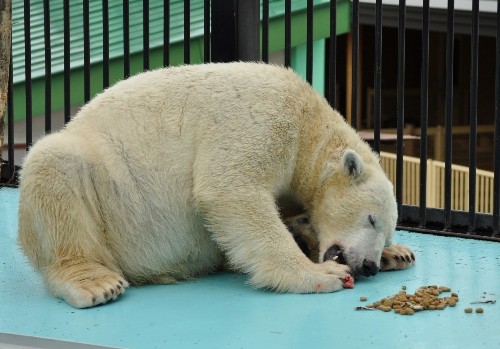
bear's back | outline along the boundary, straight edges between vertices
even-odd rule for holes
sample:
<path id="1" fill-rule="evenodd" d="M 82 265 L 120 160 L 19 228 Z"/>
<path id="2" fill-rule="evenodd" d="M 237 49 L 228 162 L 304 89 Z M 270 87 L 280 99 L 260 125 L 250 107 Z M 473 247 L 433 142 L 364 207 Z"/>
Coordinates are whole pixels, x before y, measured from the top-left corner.
<path id="1" fill-rule="evenodd" d="M 267 105 L 271 110 L 285 98 L 291 95 L 295 99 L 311 88 L 291 70 L 278 66 L 259 63 L 237 63 L 191 65 L 158 69 L 153 71 L 141 73 L 126 80 L 121 81 L 101 93 L 83 107 L 76 117 L 75 121 L 85 118 L 90 122 L 97 125 L 103 123 L 103 127 L 117 127 L 116 123 L 107 124 L 107 118 L 121 123 L 125 122 L 127 117 L 136 119 L 135 123 L 139 124 L 143 122 L 152 121 L 158 122 L 158 117 L 164 117 L 170 122 L 172 117 L 181 117 L 187 108 L 191 107 L 201 112 L 209 112 L 213 109 L 220 113 L 226 111 L 234 111 L 243 104 L 252 104 Z"/>

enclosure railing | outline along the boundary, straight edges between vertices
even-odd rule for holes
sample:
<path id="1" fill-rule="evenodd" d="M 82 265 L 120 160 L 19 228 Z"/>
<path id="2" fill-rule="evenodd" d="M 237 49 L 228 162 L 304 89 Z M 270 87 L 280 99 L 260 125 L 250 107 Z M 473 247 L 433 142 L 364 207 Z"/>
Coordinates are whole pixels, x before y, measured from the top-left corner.
<path id="1" fill-rule="evenodd" d="M 464 180 L 463 186 L 469 189 L 459 192 L 469 198 L 463 202 L 467 207 L 456 205 L 454 186 L 460 179 L 455 178 L 452 162 L 453 95 L 455 0 L 448 0 L 446 46 L 446 89 L 444 163 L 439 169 L 440 176 L 434 187 L 429 185 L 428 140 L 429 59 L 430 5 L 429 0 L 422 0 L 422 43 L 420 100 L 421 104 L 419 168 L 405 165 L 403 154 L 403 132 L 405 124 L 405 47 L 407 6 L 405 0 L 399 0 L 398 34 L 397 55 L 397 143 L 393 177 L 399 215 L 399 226 L 414 230 L 500 240 L 500 156 L 492 155 L 494 163 L 494 179 L 486 184 L 493 187 L 493 193 L 488 202 L 488 214 L 478 213 L 484 209 L 477 200 L 485 185 L 478 177 L 476 152 L 477 130 L 478 74 L 479 0 L 472 0 L 471 44 L 469 150 L 468 183 Z M 197 35 L 202 35 L 203 61 L 258 60 L 268 62 L 270 45 L 269 36 L 273 30 L 270 25 L 271 9 L 281 8 L 284 14 L 284 65 L 290 65 L 292 39 L 292 14 L 300 4 L 305 3 L 306 24 L 303 30 L 307 35 L 306 80 L 312 82 L 314 28 L 319 24 L 314 21 L 314 8 L 329 6 L 330 19 L 328 23 L 330 34 L 328 42 L 328 77 L 327 100 L 336 108 L 336 68 L 338 56 L 336 30 L 338 4 L 346 1 L 304 0 L 208 0 L 162 1 L 162 7 L 151 11 L 152 0 L 118 2 L 122 9 L 123 79 L 131 75 L 131 36 L 143 31 L 143 69 L 151 68 L 149 20 L 160 12 L 163 23 L 163 65 L 170 65 L 172 11 L 182 6 L 184 46 L 184 63 L 193 63 L 190 59 L 190 40 L 192 32 L 190 16 L 194 8 L 203 10 L 204 16 L 203 24 Z M 77 20 L 83 25 L 83 36 L 79 44 L 83 51 L 83 91 L 86 101 L 91 97 L 91 71 L 95 63 L 91 54 L 89 24 L 93 20 L 102 21 L 102 54 L 103 88 L 110 84 L 109 49 L 110 21 L 109 8 L 118 4 L 113 0 L 99 2 L 63 0 L 63 31 L 58 40 L 63 40 L 64 112 L 67 122 L 70 117 L 72 76 L 71 71 L 72 41 L 70 7 L 79 6 L 82 16 Z M 374 7 L 375 27 L 373 42 L 375 52 L 373 106 L 373 149 L 379 153 L 381 148 L 382 53 L 383 0 L 365 1 Z M 352 46 L 350 50 L 352 62 L 352 81 L 350 113 L 352 126 L 356 126 L 361 114 L 359 108 L 360 0 L 350 2 Z M 35 18 L 30 17 L 30 5 L 34 1 L 24 0 L 25 81 L 26 127 L 26 148 L 30 148 L 32 141 L 31 49 L 33 34 L 29 29 Z M 57 3 L 44 0 L 44 37 L 46 70 L 45 81 L 46 129 L 50 133 L 51 109 L 51 57 L 50 42 L 55 39 L 51 33 L 49 8 Z M 494 72 L 496 77 L 494 154 L 500 154 L 500 4 L 498 1 L 496 12 L 496 56 Z M 2 168 L 3 185 L 12 182 L 17 170 L 14 165 L 13 139 L 9 138 L 8 156 Z M 14 133 L 12 64 L 8 105 L 8 137 Z M 419 180 L 419 188 L 406 193 L 405 172 L 410 172 Z M 143 27 L 131 29 L 129 19 L 140 12 Z M 431 193 L 440 197 L 437 201 L 442 208 L 435 208 Z M 89 9 L 98 2 L 103 10 L 98 13 Z M 405 197 L 410 197 L 412 202 L 405 204 Z"/>

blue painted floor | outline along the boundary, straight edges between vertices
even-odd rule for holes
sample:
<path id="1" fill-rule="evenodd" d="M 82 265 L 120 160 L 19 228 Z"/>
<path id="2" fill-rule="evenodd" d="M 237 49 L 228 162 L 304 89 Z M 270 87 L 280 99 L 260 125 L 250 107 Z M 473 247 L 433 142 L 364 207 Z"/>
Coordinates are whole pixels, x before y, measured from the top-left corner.
<path id="1" fill-rule="evenodd" d="M 131 288 L 118 301 L 96 308 L 77 310 L 47 294 L 39 276 L 32 271 L 16 245 L 18 189 L 2 188 L 0 192 L 0 347 L 2 348 L 2 333 L 32 336 L 105 346 L 128 348 L 302 348 L 500 348 L 500 303 L 479 305 L 485 309 L 483 314 L 464 314 L 464 308 L 479 306 L 468 304 L 486 295 L 496 299 L 500 294 L 500 243 L 443 237 L 399 231 L 395 241 L 412 246 L 417 258 L 417 265 L 405 271 L 380 273 L 374 278 L 358 280 L 354 289 L 328 294 L 301 295 L 272 293 L 247 287 L 245 275 L 218 273 L 194 281 L 177 284 Z M 438 311 L 419 312 L 413 316 L 404 316 L 378 311 L 355 311 L 360 296 L 368 297 L 369 302 L 397 293 L 404 284 L 412 294 L 420 285 L 447 285 L 461 297 L 456 307 Z"/>

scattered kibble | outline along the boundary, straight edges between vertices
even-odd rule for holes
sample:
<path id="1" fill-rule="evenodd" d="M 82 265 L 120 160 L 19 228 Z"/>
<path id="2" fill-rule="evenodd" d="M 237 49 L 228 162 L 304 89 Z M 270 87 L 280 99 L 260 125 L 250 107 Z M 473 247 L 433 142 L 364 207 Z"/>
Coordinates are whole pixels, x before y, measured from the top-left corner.
<path id="1" fill-rule="evenodd" d="M 483 313 L 484 312 L 483 308 L 476 308 L 476 313 Z"/>
<path id="2" fill-rule="evenodd" d="M 366 302 L 367 301 L 367 297 L 360 297 L 360 301 L 362 302 Z"/>
<path id="3" fill-rule="evenodd" d="M 362 307 L 358 307 L 355 309 L 370 310 L 377 309 L 385 312 L 389 312 L 393 309 L 396 314 L 405 315 L 413 315 L 416 311 L 431 310 L 444 310 L 447 306 L 454 307 L 459 300 L 458 293 L 452 293 L 447 297 L 439 297 L 442 292 L 451 292 L 450 287 L 433 285 L 431 286 L 422 286 L 413 294 L 408 294 L 406 291 L 406 286 L 403 286 L 401 291 L 397 294 L 389 297 L 384 298 L 372 304 Z M 367 301 L 366 297 L 360 297 L 360 301 Z M 470 312 L 472 312 L 472 308 L 470 308 Z"/>
<path id="4" fill-rule="evenodd" d="M 471 308 L 466 308 L 464 309 L 465 313 L 472 313 L 473 309 Z"/>

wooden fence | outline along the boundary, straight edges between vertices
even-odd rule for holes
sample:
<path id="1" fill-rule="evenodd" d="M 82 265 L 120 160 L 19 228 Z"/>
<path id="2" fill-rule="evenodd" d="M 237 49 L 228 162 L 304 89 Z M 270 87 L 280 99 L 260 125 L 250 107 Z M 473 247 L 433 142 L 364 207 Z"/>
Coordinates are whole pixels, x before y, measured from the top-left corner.
<path id="1" fill-rule="evenodd" d="M 493 171 L 492 152 L 494 145 L 494 124 L 477 125 L 477 149 L 476 153 L 477 159 L 477 168 Z M 469 142 L 470 126 L 454 126 L 452 130 L 453 140 L 453 162 L 462 165 L 467 166 L 469 162 Z M 440 161 L 444 161 L 445 155 L 445 128 L 441 125 L 427 128 L 428 155 L 429 157 Z M 406 141 L 404 151 L 406 155 L 418 157 L 420 150 L 418 139 L 411 141 Z M 421 129 L 407 124 L 404 130 L 404 134 L 419 137 L 421 136 Z M 381 146 L 381 150 L 388 152 L 395 152 L 395 146 L 392 142 Z M 381 130 L 382 134 L 389 134 L 394 135 L 398 132 L 396 128 L 385 128 Z M 362 129 L 367 133 L 373 133 L 373 129 Z"/>
<path id="2" fill-rule="evenodd" d="M 440 208 L 444 208 L 444 192 L 445 162 L 428 159 L 427 162 L 427 185 L 426 189 L 427 203 L 427 207 Z M 420 159 L 415 157 L 403 156 L 403 204 L 412 205 L 419 205 L 420 171 Z M 452 210 L 468 211 L 469 205 L 469 168 L 464 166 L 456 165 L 452 165 Z M 493 180 L 494 176 L 493 172 L 476 169 L 476 212 L 493 214 Z M 380 157 L 381 164 L 386 173 L 391 181 L 395 184 L 396 180 L 396 154 L 381 152 Z"/>

